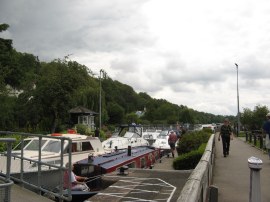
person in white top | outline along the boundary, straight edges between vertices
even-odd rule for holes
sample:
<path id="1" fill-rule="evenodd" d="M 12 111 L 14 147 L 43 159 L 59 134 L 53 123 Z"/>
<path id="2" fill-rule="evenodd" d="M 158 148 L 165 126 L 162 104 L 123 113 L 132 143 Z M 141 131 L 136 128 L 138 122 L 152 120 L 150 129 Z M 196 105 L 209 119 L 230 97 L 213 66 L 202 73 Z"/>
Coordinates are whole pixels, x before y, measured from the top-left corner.
<path id="1" fill-rule="evenodd" d="M 72 165 L 71 178 L 71 182 L 70 180 L 71 186 L 71 190 L 76 191 L 90 191 L 89 187 L 87 186 L 85 182 L 88 178 L 86 177 L 79 176 L 75 175 L 73 171 L 74 167 L 74 165 Z M 64 174 L 64 189 L 68 189 L 69 187 L 69 172 L 70 171 L 66 170 Z M 69 163 L 67 163 L 66 166 L 67 169 L 69 166 Z"/>

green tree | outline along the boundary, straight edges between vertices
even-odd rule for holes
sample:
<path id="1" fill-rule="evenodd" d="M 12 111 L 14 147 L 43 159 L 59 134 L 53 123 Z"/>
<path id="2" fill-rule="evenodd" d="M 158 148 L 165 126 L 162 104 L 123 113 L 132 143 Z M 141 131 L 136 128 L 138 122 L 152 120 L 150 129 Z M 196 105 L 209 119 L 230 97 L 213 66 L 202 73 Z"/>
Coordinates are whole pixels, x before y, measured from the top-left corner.
<path id="1" fill-rule="evenodd" d="M 180 121 L 184 123 L 192 123 L 190 124 L 194 123 L 194 117 L 192 115 L 191 111 L 187 108 L 185 108 L 185 109 L 181 111 L 180 117 Z"/>
<path id="2" fill-rule="evenodd" d="M 88 75 L 86 67 L 81 65 L 76 62 L 56 60 L 49 63 L 44 63 L 42 66 L 41 73 L 38 81 L 37 82 L 37 86 L 34 93 L 33 100 L 35 104 L 43 109 L 43 116 L 49 118 L 51 121 L 51 132 L 55 131 L 57 126 L 66 122 L 68 118 L 68 111 L 72 106 L 73 96 L 78 89 L 82 86 L 86 85 L 88 80 Z"/>
<path id="3" fill-rule="evenodd" d="M 124 118 L 124 110 L 120 105 L 116 103 L 110 102 L 109 104 L 108 102 L 107 109 L 109 118 L 108 123 L 111 124 L 121 124 L 123 122 Z"/>
<path id="4" fill-rule="evenodd" d="M 138 115 L 133 112 L 126 115 L 126 117 L 127 123 L 130 124 L 134 123 L 138 124 L 139 122 L 139 117 L 137 116 Z"/>
<path id="5" fill-rule="evenodd" d="M 256 105 L 258 106 L 255 106 L 253 111 L 247 108 L 244 108 L 243 112 L 241 115 L 241 122 L 247 129 L 254 130 L 260 130 L 262 126 L 262 125 L 265 120 L 266 115 L 269 111 L 268 107 L 266 106 Z"/>
<path id="6" fill-rule="evenodd" d="M 11 61 L 12 44 L 12 40 L 0 38 L 0 92 L 2 95 L 6 93 L 6 84 L 9 84 L 6 82 L 8 77 L 9 72 L 9 68 Z M 9 25 L 5 24 L 0 24 L 0 32 L 6 31 L 8 29 Z"/>
<path id="7" fill-rule="evenodd" d="M 254 125 L 254 129 L 258 130 L 262 128 L 263 122 L 265 121 L 266 117 L 266 115 L 269 111 L 267 107 L 268 106 L 264 106 L 258 105 L 256 107 L 255 105 L 253 116 Z"/>
<path id="8" fill-rule="evenodd" d="M 244 108 L 243 111 L 243 113 L 241 113 L 241 124 L 248 130 L 250 130 L 253 124 L 253 114 L 252 110 L 251 110 L 248 108 Z"/>

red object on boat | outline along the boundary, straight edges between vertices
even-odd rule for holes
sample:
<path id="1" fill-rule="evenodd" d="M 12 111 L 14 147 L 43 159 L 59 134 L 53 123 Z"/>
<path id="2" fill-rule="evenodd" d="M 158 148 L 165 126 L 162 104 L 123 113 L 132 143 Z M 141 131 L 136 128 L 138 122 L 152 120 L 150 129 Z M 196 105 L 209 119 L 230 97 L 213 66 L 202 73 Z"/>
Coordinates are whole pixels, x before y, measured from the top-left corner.
<path id="1" fill-rule="evenodd" d="M 76 134 L 76 130 L 72 129 L 68 129 L 67 132 L 68 130 L 68 134 Z"/>
<path id="2" fill-rule="evenodd" d="M 55 133 L 51 134 L 51 136 L 62 136 L 62 134 L 60 133 Z"/>

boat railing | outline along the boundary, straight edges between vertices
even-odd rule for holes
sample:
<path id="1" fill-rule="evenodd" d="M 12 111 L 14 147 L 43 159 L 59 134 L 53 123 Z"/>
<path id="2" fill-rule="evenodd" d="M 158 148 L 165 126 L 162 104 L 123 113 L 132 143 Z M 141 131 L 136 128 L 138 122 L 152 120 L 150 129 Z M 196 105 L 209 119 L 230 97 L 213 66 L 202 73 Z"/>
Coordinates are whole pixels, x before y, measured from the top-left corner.
<path id="1" fill-rule="evenodd" d="M 210 196 L 210 189 L 212 181 L 214 162 L 215 144 L 215 140 L 214 135 L 213 133 L 208 141 L 204 154 L 195 168 L 192 172 L 185 184 L 177 201 L 178 202 L 207 202 Z"/>
<path id="2" fill-rule="evenodd" d="M 1 142 L 7 145 L 7 160 L 6 169 L 6 173 L 5 177 L 1 176 L 0 177 L 0 201 L 9 202 L 10 202 L 11 198 L 10 200 L 11 190 L 11 186 L 13 185 L 13 181 L 11 180 L 10 179 L 10 167 L 11 157 L 12 143 L 13 143 L 17 140 L 13 138 L 0 138 L 0 142 Z"/>
<path id="3" fill-rule="evenodd" d="M 72 159 L 71 155 L 72 147 L 72 141 L 70 138 L 61 136 L 49 136 L 40 134 L 36 134 L 16 132 L 4 131 L 0 131 L 0 135 L 4 135 L 10 137 L 16 137 L 19 141 L 21 145 L 21 151 L 19 155 L 12 155 L 11 149 L 12 145 L 15 142 L 16 138 L 7 138 L 14 140 L 14 141 L 9 140 L 8 144 L 10 148 L 4 154 L 7 158 L 7 167 L 10 163 L 12 167 L 11 157 L 15 159 L 18 158 L 20 159 L 20 170 L 19 177 L 16 175 L 10 174 L 10 170 L 5 173 L 0 173 L 0 174 L 5 176 L 20 184 L 20 186 L 29 188 L 31 190 L 37 192 L 41 195 L 43 194 L 56 197 L 60 202 L 64 200 L 70 201 L 72 199 L 71 190 L 71 175 L 69 175 L 69 182 L 70 186 L 67 192 L 64 192 L 63 187 L 63 181 L 64 173 L 67 169 L 71 174 L 72 166 Z M 43 138 L 57 139 L 61 141 L 60 164 L 50 164 L 42 160 L 41 143 Z M 55 192 L 49 187 L 43 186 L 42 181 L 42 175 L 44 170 L 44 166 L 47 166 L 47 170 L 51 170 L 59 172 L 59 176 L 61 180 L 59 180 L 60 183 L 58 187 L 59 188 L 57 192 Z M 24 157 L 24 138 L 35 137 L 39 138 L 38 156 L 37 160 L 35 160 Z M 24 177 L 28 173 L 24 171 L 24 164 L 29 162 L 33 164 L 33 162 L 37 164 L 37 170 L 35 170 L 37 177 L 35 183 L 31 182 L 27 179 L 30 176 Z M 64 143 L 68 140 L 68 160 L 69 164 L 68 169 L 64 164 Z M 6 139 L 5 137 L 1 139 Z"/>

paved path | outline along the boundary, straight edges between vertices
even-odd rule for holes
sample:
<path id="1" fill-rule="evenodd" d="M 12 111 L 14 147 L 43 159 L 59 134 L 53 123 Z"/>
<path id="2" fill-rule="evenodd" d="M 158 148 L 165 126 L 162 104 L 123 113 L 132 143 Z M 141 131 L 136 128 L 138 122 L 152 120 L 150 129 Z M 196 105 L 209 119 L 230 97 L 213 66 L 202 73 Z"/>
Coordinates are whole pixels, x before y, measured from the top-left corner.
<path id="1" fill-rule="evenodd" d="M 216 154 L 214 171 L 213 184 L 218 187 L 218 202 L 245 202 L 249 201 L 250 172 L 248 165 L 248 158 L 252 156 L 259 158 L 263 161 L 263 167 L 260 172 L 261 192 L 261 196 L 262 202 L 270 202 L 270 161 L 267 154 L 264 153 L 260 150 L 250 145 L 243 140 L 235 138 L 231 142 L 230 155 L 224 158 L 222 152 L 222 142 L 217 140 L 217 134 L 216 136 Z"/>
<path id="2" fill-rule="evenodd" d="M 163 156 L 161 160 L 161 163 L 158 161 L 155 163 L 153 169 L 164 170 L 174 170 L 173 166 L 173 162 L 174 158 L 173 159 L 171 154 L 170 152 L 169 157 L 166 156 L 168 155 Z M 175 151 L 175 159 L 178 156 L 177 151 Z"/>

